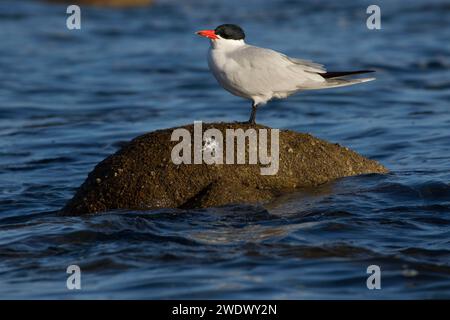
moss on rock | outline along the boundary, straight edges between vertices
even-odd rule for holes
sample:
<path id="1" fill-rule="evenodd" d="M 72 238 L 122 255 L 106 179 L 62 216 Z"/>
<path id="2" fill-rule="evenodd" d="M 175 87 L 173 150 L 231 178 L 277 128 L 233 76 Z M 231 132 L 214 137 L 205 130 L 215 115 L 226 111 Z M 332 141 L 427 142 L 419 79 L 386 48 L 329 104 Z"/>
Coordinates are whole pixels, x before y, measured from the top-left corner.
<path id="1" fill-rule="evenodd" d="M 114 154 L 108 157 L 97 165 L 77 191 L 75 195 L 60 212 L 64 214 L 84 214 L 119 209 L 191 208 L 216 206 L 234 203 L 248 203 L 265 202 L 285 192 L 292 191 L 298 188 L 316 186 L 343 177 L 373 173 L 387 173 L 387 169 L 374 160 L 370 160 L 342 146 L 324 141 L 307 134 L 286 130 L 279 130 L 279 169 L 276 175 L 260 175 L 261 164 L 185 164 L 175 165 L 171 159 L 171 150 L 179 141 L 171 141 L 173 128 L 148 133 L 133 139 Z M 203 125 L 203 131 L 213 127 L 220 130 L 225 138 L 225 129 L 271 129 L 265 126 L 240 123 L 213 123 Z M 182 127 L 189 131 L 193 137 L 193 124 Z M 224 149 L 227 147 L 224 139 Z"/>

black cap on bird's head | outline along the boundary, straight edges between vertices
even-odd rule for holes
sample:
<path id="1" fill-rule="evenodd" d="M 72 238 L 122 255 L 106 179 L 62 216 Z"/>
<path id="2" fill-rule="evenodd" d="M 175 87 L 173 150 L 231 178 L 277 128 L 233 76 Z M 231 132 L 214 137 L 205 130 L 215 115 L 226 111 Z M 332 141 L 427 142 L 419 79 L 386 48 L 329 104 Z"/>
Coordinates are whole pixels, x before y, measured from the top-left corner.
<path id="1" fill-rule="evenodd" d="M 237 25 L 231 24 L 224 24 L 219 26 L 214 30 L 216 35 L 218 35 L 225 39 L 241 40 L 245 39 L 245 34 L 241 27 Z"/>
<path id="2" fill-rule="evenodd" d="M 245 34 L 241 27 L 238 26 L 233 24 L 223 24 L 219 26 L 214 30 L 206 30 L 198 31 L 197 34 L 208 38 L 212 40 L 215 40 L 220 38 L 234 40 L 242 40 L 245 38 Z"/>

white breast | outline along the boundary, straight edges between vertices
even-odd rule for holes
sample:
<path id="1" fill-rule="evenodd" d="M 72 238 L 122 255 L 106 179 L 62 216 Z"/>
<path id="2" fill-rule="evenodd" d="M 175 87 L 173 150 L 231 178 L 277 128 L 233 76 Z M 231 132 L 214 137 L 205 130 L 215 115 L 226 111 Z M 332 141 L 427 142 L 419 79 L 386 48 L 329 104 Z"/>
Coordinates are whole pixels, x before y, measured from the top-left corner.
<path id="1" fill-rule="evenodd" d="M 225 50 L 221 50 L 210 48 L 208 55 L 208 64 L 211 71 L 216 79 L 222 87 L 234 95 L 242 97 L 248 99 L 252 99 L 251 93 L 245 91 L 245 88 L 234 80 L 232 75 L 238 72 L 239 66 L 234 60 L 227 58 L 227 53 Z"/>

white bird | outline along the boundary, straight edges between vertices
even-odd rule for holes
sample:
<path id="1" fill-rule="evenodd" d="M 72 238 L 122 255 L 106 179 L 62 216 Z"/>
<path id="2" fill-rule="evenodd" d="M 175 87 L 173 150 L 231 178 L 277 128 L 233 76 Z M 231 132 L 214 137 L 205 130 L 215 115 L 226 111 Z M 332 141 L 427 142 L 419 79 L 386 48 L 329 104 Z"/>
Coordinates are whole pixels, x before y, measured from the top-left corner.
<path id="1" fill-rule="evenodd" d="M 208 64 L 211 71 L 221 86 L 232 94 L 252 101 L 252 110 L 249 123 L 255 123 L 257 107 L 265 104 L 272 99 L 282 99 L 300 91 L 346 86 L 373 80 L 376 78 L 347 79 L 342 77 L 350 75 L 373 72 L 369 70 L 364 70 L 345 72 L 327 72 L 323 65 L 306 60 L 292 58 L 273 50 L 249 45 L 244 42 L 245 33 L 239 26 L 231 24 L 224 24 L 219 26 L 214 30 L 206 30 L 198 31 L 197 34 L 210 39 L 210 48 L 208 54 Z"/>

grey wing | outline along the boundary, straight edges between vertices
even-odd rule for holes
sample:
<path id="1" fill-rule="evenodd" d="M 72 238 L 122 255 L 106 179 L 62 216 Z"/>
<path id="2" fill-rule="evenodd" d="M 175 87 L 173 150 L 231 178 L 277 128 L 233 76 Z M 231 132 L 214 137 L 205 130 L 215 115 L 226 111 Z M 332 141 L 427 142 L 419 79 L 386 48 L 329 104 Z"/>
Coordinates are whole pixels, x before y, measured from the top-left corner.
<path id="1" fill-rule="evenodd" d="M 314 61 L 300 59 L 289 57 L 285 55 L 284 56 L 284 57 L 293 63 L 300 66 L 301 67 L 306 71 L 316 73 L 325 73 L 327 72 L 325 68 L 324 69 L 324 65 L 313 62 Z"/>
<path id="2" fill-rule="evenodd" d="M 272 50 L 251 46 L 247 46 L 239 50 L 232 52 L 229 57 L 235 61 L 238 66 L 232 73 L 232 81 L 238 85 L 247 88 L 248 93 L 275 94 L 288 95 L 304 88 L 314 87 L 326 80 L 318 74 L 326 72 L 323 66 L 310 61 L 291 58 L 285 55 Z"/>

